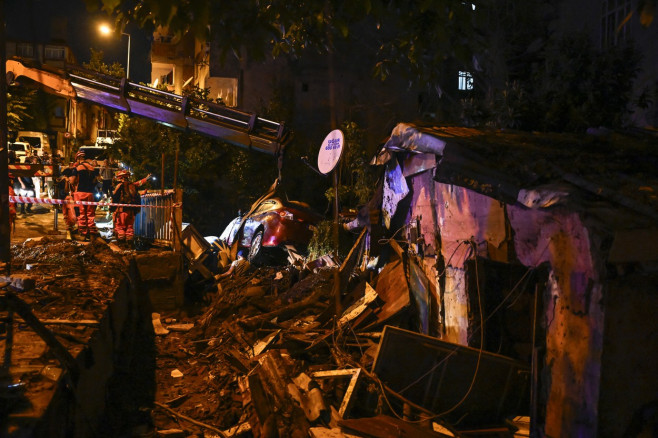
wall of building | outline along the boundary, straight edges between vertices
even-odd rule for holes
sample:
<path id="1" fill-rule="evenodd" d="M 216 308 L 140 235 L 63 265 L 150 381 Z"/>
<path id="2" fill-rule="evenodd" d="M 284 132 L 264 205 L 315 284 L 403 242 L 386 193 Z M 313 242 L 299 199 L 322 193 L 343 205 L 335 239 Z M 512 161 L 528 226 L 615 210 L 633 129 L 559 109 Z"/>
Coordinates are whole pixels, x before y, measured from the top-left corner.
<path id="1" fill-rule="evenodd" d="M 489 246 L 499 247 L 508 237 L 506 231 L 504 206 L 498 201 L 462 187 L 439 183 L 432 180 L 432 171 L 426 171 L 409 178 L 411 203 L 407 222 L 418 217 L 420 225 L 419 232 L 428 247 L 423 250 L 427 253 L 437 254 L 445 260 L 446 274 L 442 303 L 444 308 L 445 320 L 443 325 L 444 339 L 464 345 L 468 345 L 468 302 L 464 264 L 473 254 L 474 247 L 468 242 L 474 242 L 478 255 L 489 258 Z"/>
<path id="2" fill-rule="evenodd" d="M 406 223 L 418 219 L 426 246 L 425 252 L 441 257 L 446 267 L 443 285 L 438 276 L 433 277 L 441 296 L 443 339 L 472 347 L 478 340 L 469 338 L 480 320 L 471 314 L 477 310 L 473 305 L 473 281 L 465 264 L 475 253 L 482 258 L 514 265 L 519 263 L 532 271 L 548 264 L 550 273 L 547 287 L 541 291 L 544 311 L 541 325 L 546 331 L 546 338 L 538 341 L 538 345 L 545 343 L 545 368 L 541 379 L 542 403 L 545 407 L 545 431 L 548 436 L 596 436 L 600 387 L 604 313 L 602 302 L 602 283 L 599 277 L 601 260 L 593 258 L 590 232 L 578 214 L 557 208 L 547 211 L 508 205 L 465 188 L 436 182 L 432 178 L 432 171 L 426 171 L 408 178 L 411 200 Z M 427 272 L 439 265 L 435 257 L 426 256 L 424 262 Z M 500 249 L 513 242 L 514 251 L 508 252 Z M 523 349 L 527 354 L 533 346 L 525 345 Z M 509 254 L 516 254 L 517 259 L 509 258 Z M 480 266 L 480 277 L 485 270 Z"/>
<path id="3" fill-rule="evenodd" d="M 600 377 L 604 314 L 604 308 L 601 303 L 603 286 L 600 276 L 601 260 L 597 258 L 589 231 L 578 214 L 565 209 L 535 210 L 509 205 L 507 209 L 509 219 L 514 232 L 514 245 L 519 260 L 526 266 L 538 266 L 545 262 L 550 265 L 549 288 L 544 293 L 545 308 L 544 323 L 546 331 L 546 357 L 547 371 L 543 384 L 547 392 L 545 433 L 549 436 L 564 436 L 567 431 L 572 436 L 597 436 L 596 424 Z"/>

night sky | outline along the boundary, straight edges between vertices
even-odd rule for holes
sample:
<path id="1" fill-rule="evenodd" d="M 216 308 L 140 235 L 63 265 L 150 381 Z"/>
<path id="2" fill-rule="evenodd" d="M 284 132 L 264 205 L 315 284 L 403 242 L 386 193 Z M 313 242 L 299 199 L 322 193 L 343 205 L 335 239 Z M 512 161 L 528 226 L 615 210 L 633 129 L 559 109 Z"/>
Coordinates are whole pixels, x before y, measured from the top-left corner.
<path id="1" fill-rule="evenodd" d="M 4 0 L 6 23 L 6 35 L 8 40 L 21 40 L 29 42 L 48 43 L 54 36 L 51 31 L 53 19 L 60 20 L 66 20 L 67 28 L 66 41 L 71 48 L 79 64 L 89 61 L 90 55 L 90 47 L 104 52 L 105 63 L 119 62 L 126 68 L 128 38 L 123 35 L 120 40 L 115 37 L 101 37 L 97 29 L 99 24 L 106 16 L 99 13 L 92 14 L 87 11 L 85 3 L 81 0 Z M 149 36 L 135 26 L 128 26 L 126 30 L 131 36 L 130 72 L 131 80 L 138 82 L 150 82 L 150 60 L 149 53 L 150 47 Z"/>

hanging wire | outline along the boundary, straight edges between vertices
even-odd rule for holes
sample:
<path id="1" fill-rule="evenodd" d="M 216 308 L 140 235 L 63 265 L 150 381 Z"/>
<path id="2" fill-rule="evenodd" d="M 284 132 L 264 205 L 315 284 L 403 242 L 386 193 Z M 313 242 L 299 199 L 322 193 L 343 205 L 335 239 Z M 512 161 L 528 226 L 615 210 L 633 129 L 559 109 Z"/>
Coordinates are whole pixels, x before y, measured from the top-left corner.
<path id="1" fill-rule="evenodd" d="M 461 244 L 468 244 L 471 248 L 475 264 L 476 286 L 478 297 L 480 320 L 480 326 L 476 328 L 472 334 L 468 339 L 470 341 L 478 330 L 480 333 L 480 345 L 478 351 L 478 359 L 476 363 L 476 367 L 468 389 L 462 398 L 450 408 L 440 413 L 435 414 L 422 407 L 415 404 L 402 395 L 405 391 L 419 382 L 433 372 L 448 359 L 457 352 L 458 347 L 454 349 L 444 358 L 413 382 L 398 392 L 387 386 L 374 374 L 362 369 L 362 372 L 371 379 L 379 386 L 382 397 L 392 414 L 399 419 L 411 424 L 415 424 L 430 421 L 444 416 L 452 412 L 464 403 L 472 391 L 474 387 L 480 367 L 484 341 L 484 332 L 482 328 L 484 325 L 517 290 L 523 281 L 530 273 L 536 271 L 535 267 L 529 268 L 517 282 L 514 286 L 487 318 L 484 318 L 480 285 L 479 280 L 479 268 L 477 260 L 475 242 L 471 240 L 469 241 L 460 241 L 448 260 L 448 264 L 457 251 Z M 418 420 L 410 420 L 399 414 L 392 404 L 387 394 L 393 395 L 395 397 L 430 415 Z M 341 356 L 354 366 L 359 367 L 359 364 L 352 360 L 350 356 L 340 350 L 333 339 L 334 348 L 341 353 Z M 464 416 L 457 421 L 460 422 Z"/>

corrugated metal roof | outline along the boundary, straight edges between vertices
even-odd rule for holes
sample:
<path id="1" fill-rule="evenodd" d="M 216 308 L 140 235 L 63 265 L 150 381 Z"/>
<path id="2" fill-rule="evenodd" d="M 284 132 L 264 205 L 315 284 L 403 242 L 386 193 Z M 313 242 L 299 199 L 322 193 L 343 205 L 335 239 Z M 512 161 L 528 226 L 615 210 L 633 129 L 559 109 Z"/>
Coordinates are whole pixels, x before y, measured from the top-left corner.
<path id="1" fill-rule="evenodd" d="M 404 124 L 395 127 L 402 144 L 393 145 L 411 151 L 416 151 L 413 142 L 425 135 L 433 136 L 446 144 L 441 153 L 435 176 L 438 181 L 463 186 L 507 202 L 517 199 L 518 191 L 548 187 L 565 187 L 573 194 L 572 205 L 597 205 L 601 200 L 654 221 L 658 219 L 658 133 L 651 131 L 630 131 L 624 132 L 602 131 L 589 135 L 527 132 Z M 415 135 L 400 135 L 400 127 L 413 131 Z M 642 218 L 634 218 L 634 222 L 643 222 Z"/>

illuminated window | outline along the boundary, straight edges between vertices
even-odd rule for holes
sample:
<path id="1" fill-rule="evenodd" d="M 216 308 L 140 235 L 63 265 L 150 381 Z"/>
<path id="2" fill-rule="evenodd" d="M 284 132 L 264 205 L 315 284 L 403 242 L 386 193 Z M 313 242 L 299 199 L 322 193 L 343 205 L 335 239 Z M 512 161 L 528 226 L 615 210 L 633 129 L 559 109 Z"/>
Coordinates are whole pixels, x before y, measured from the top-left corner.
<path id="1" fill-rule="evenodd" d="M 52 47 L 46 46 L 44 55 L 46 59 L 56 59 L 61 60 L 65 59 L 65 51 L 64 47 Z"/>
<path id="2" fill-rule="evenodd" d="M 173 85 L 173 79 L 174 81 L 173 73 L 173 69 L 166 74 L 160 76 L 159 79 L 160 84 Z"/>
<path id="3" fill-rule="evenodd" d="M 627 21 L 627 18 L 631 12 L 631 0 L 602 0 L 601 5 L 601 47 L 609 47 L 618 45 L 626 41 L 630 38 L 630 21 Z"/>
<path id="4" fill-rule="evenodd" d="M 464 71 L 459 71 L 458 85 L 458 89 L 461 90 L 472 90 L 473 88 L 473 78 L 470 72 Z"/>
<path id="5" fill-rule="evenodd" d="M 32 44 L 24 43 L 18 43 L 16 49 L 16 55 L 20 57 L 30 58 L 34 57 L 34 51 L 33 46 Z"/>

